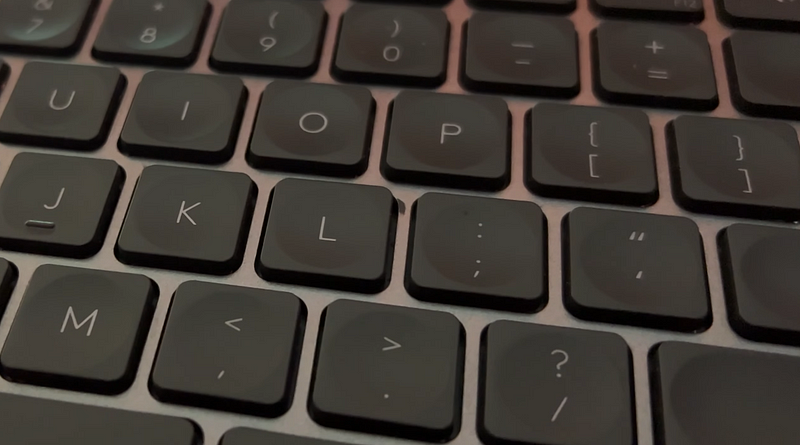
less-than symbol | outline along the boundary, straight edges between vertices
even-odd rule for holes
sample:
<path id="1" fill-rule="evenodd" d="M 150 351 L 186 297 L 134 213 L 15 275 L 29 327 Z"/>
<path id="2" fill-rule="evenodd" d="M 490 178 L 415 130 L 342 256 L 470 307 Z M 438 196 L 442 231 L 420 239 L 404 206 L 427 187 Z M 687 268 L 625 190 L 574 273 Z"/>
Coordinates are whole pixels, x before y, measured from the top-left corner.
<path id="1" fill-rule="evenodd" d="M 236 318 L 238 319 L 234 319 L 226 321 L 225 320 L 225 325 L 237 331 L 237 332 L 241 331 L 241 328 L 240 328 L 234 324 L 243 321 L 243 318 Z"/>

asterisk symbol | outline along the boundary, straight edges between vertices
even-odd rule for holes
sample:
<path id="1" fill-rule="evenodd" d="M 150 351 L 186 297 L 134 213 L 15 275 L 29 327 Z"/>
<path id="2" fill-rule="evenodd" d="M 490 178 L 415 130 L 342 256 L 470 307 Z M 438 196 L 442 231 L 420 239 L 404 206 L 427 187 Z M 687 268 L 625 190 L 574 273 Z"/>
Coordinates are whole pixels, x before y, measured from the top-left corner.
<path id="1" fill-rule="evenodd" d="M 160 12 L 163 11 L 164 7 L 164 4 L 159 2 L 154 5 L 154 7 L 153 7 L 156 12 Z"/>

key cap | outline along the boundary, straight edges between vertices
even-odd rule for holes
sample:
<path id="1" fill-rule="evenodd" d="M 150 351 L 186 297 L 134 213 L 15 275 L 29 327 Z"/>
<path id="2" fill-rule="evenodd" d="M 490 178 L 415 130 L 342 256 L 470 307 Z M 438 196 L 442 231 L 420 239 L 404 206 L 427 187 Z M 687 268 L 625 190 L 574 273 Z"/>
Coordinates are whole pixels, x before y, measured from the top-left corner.
<path id="1" fill-rule="evenodd" d="M 311 417 L 322 426 L 362 431 L 433 442 L 443 442 L 453 439 L 460 429 L 464 358 L 464 330 L 456 318 L 448 313 L 344 300 L 338 300 L 327 307 L 324 312 L 308 407 Z"/>
<path id="2" fill-rule="evenodd" d="M 8 394 L 0 394 L 0 412 L 4 413 L 0 418 L 0 428 L 3 432 L 3 440 L 10 444 L 39 444 L 78 443 L 82 445 L 106 445 L 112 443 L 116 445 L 196 445 L 202 435 L 198 426 L 187 419 L 113 409 L 109 408 L 26 397 Z"/>
<path id="3" fill-rule="evenodd" d="M 480 91 L 562 97 L 574 97 L 580 90 L 577 50 L 577 37 L 573 23 L 565 18 L 493 12 L 475 12 L 466 26 L 466 39 L 461 73 L 461 82 L 467 88 Z"/>
<path id="4" fill-rule="evenodd" d="M 276 80 L 270 83 L 262 96 L 257 119 L 246 156 L 249 164 L 257 168 L 323 175 L 355 177 L 364 173 L 367 169 L 374 117 L 375 103 L 369 90 L 361 87 Z"/>
<path id="5" fill-rule="evenodd" d="M 102 246 L 125 179 L 125 172 L 113 161 L 22 152 L 15 156 L 0 190 L 0 246 L 4 249 L 51 255 L 81 258 L 87 258 L 98 252 Z"/>
<path id="6" fill-rule="evenodd" d="M 659 196 L 657 183 L 651 130 L 647 116 L 639 110 L 607 107 L 587 107 L 544 103 L 536 106 L 527 118 L 528 136 L 526 154 L 526 184 L 532 192 L 545 196 L 632 205 L 647 205 L 655 203 Z"/>
<path id="7" fill-rule="evenodd" d="M 650 355 L 651 382 L 656 443 L 682 445 L 720 445 L 766 443 L 773 445 L 793 445 L 800 434 L 800 427 L 794 414 L 800 409 L 800 388 L 796 377 L 800 371 L 800 359 L 790 356 L 678 342 L 665 342 L 657 346 Z"/>
<path id="8" fill-rule="evenodd" d="M 704 9 L 702 0 L 592 0 L 590 5 L 595 12 L 610 17 L 619 17 L 636 19 L 700 22 L 704 17 Z"/>
<path id="9" fill-rule="evenodd" d="M 127 389 L 133 382 L 158 295 L 158 288 L 146 276 L 51 265 L 43 265 L 36 269 L 25 292 L 0 357 L 0 371 L 5 379 L 23 383 L 108 394 L 118 394 Z"/>
<path id="10" fill-rule="evenodd" d="M 284 179 L 276 185 L 271 194 L 256 270 L 264 280 L 367 293 L 378 293 L 388 286 L 391 276 L 391 266 L 398 209 L 396 201 L 389 190 L 382 187 L 293 179 Z"/>
<path id="11" fill-rule="evenodd" d="M 478 433 L 484 443 L 503 444 L 535 443 L 540 444 L 569 444 L 588 443 L 602 445 L 635 443 L 635 404 L 632 389 L 632 367 L 629 348 L 623 339 L 615 334 L 537 325 L 507 321 L 498 321 L 489 325 L 483 332 L 481 349 L 482 354 L 478 410 Z"/>
<path id="12" fill-rule="evenodd" d="M 0 59 L 0 91 L 2 91 L 2 87 L 3 87 L 8 76 L 9 71 L 8 67 L 2 59 Z"/>
<path id="13" fill-rule="evenodd" d="M 588 320 L 690 332 L 702 331 L 712 323 L 702 241 L 696 224 L 687 218 L 586 208 L 578 208 L 568 215 L 564 225 L 564 275 L 564 305 L 576 317 Z"/>
<path id="14" fill-rule="evenodd" d="M 720 18 L 728 24 L 737 27 L 759 28 L 775 31 L 779 30 L 790 31 L 798 31 L 800 27 L 800 5 L 794 0 L 763 1 L 757 0 L 717 0 L 717 10 Z"/>
<path id="15" fill-rule="evenodd" d="M 291 404 L 305 322 L 306 308 L 294 294 L 192 281 L 179 286 L 172 300 L 169 315 L 150 380 L 151 393 L 158 399 L 167 402 L 274 417 L 284 414 Z"/>
<path id="16" fill-rule="evenodd" d="M 151 71 L 144 76 L 139 86 L 119 140 L 119 149 L 127 155 L 210 164 L 226 162 L 233 154 L 248 94 L 240 78 L 228 76 L 193 74 L 162 71 Z"/>
<path id="17" fill-rule="evenodd" d="M 209 62 L 211 66 L 219 70 L 265 74 L 297 76 L 309 76 L 317 71 L 322 45 L 322 38 L 328 17 L 321 2 L 301 2 L 282 0 L 257 2 L 230 2 L 225 11 Z"/>
<path id="18" fill-rule="evenodd" d="M 82 150 L 97 149 L 105 143 L 127 81 L 117 68 L 61 64 L 63 63 L 31 62 L 24 67 L 17 84 L 0 119 L 0 140 L 7 143 Z"/>
<path id="19" fill-rule="evenodd" d="M 569 12 L 574 10 L 576 6 L 576 0 L 468 0 L 473 5 L 482 8 L 522 10 L 529 10 L 553 12 Z"/>
<path id="20" fill-rule="evenodd" d="M 210 10 L 207 0 L 113 0 L 91 52 L 96 59 L 126 63 L 141 63 L 155 65 L 189 66 L 195 60 L 200 46 L 202 35 L 207 23 Z"/>
<path id="21" fill-rule="evenodd" d="M 414 204 L 412 211 L 412 229 L 409 239 L 409 249 L 405 280 L 405 284 L 409 294 L 421 300 L 525 312 L 536 312 L 547 304 L 547 284 L 546 265 L 547 249 L 545 240 L 546 222 L 540 208 L 534 203 L 431 193 L 427 193 Z"/>
<path id="22" fill-rule="evenodd" d="M 792 86 L 800 76 L 800 61 L 794 55 L 794 49 L 800 47 L 800 36 L 793 34 L 750 31 L 736 31 L 723 44 L 732 102 L 737 109 L 747 114 L 758 116 L 770 116 L 795 119 L 800 118 L 800 91 Z"/>
<path id="23" fill-rule="evenodd" d="M 506 187 L 510 180 L 510 121 L 507 105 L 502 99 L 482 96 L 472 96 L 403 91 L 397 96 L 392 105 L 387 141 L 381 162 L 381 171 L 386 178 L 392 181 L 447 187 L 465 188 L 479 190 L 500 190 Z"/>
<path id="24" fill-rule="evenodd" d="M 2 316 L 17 281 L 18 273 L 16 266 L 12 263 L 0 257 L 0 316 Z"/>
<path id="25" fill-rule="evenodd" d="M 331 69 L 332 74 L 342 80 L 356 82 L 401 84 L 423 87 L 435 87 L 444 82 L 446 75 L 450 27 L 444 12 L 437 8 L 365 4 L 356 3 L 343 16 L 333 65 Z"/>
<path id="26" fill-rule="evenodd" d="M 218 275 L 230 274 L 239 268 L 242 262 L 246 238 L 250 226 L 254 204 L 257 196 L 257 188 L 246 174 L 239 173 L 161 166 L 156 165 L 145 168 L 138 182 L 115 248 L 115 253 L 121 263 Z"/>
<path id="27" fill-rule="evenodd" d="M 718 98 L 710 50 L 705 33 L 695 27 L 626 22 L 603 22 L 592 34 L 594 74 L 593 79 L 595 93 L 605 101 L 660 107 L 711 110 L 718 106 Z"/>
<path id="28" fill-rule="evenodd" d="M 800 266 L 800 234 L 791 229 L 739 224 L 735 224 L 724 230 L 719 239 L 719 244 L 729 320 L 732 327 L 742 336 L 753 340 L 796 345 L 800 343 L 800 308 L 796 296 L 800 291 L 800 279 L 796 272 Z"/>
<path id="29" fill-rule="evenodd" d="M 794 221 L 800 216 L 800 148 L 795 130 L 789 125 L 777 122 L 685 116 L 680 116 L 669 125 L 667 132 L 673 179 L 673 194 L 680 205 L 690 210 L 698 212 L 744 216 L 750 218 L 767 218 Z"/>
<path id="30" fill-rule="evenodd" d="M 220 445 L 266 445 L 270 444 L 291 445 L 345 445 L 340 443 L 324 440 L 320 440 L 287 435 L 271 432 L 263 431 L 247 428 L 240 427 L 227 431 L 222 438 Z"/>
<path id="31" fill-rule="evenodd" d="M 0 50 L 7 52 L 17 52 L 30 54 L 69 55 L 77 52 L 82 43 L 97 2 L 93 0 L 4 0 L 0 5 Z"/>

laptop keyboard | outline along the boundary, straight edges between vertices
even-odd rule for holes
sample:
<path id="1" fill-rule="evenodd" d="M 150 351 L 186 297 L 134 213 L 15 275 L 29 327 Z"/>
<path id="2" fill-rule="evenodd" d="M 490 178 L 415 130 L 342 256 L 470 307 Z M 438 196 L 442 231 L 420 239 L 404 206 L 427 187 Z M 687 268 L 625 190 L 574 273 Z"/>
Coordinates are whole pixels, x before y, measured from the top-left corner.
<path id="1" fill-rule="evenodd" d="M 0 444 L 162 445 L 407 445 L 420 442 L 499 445 L 794 445 L 800 435 L 795 413 L 800 411 L 800 278 L 800 147 L 795 120 L 800 116 L 800 1 L 779 0 L 1 0 L 0 11 Z"/>

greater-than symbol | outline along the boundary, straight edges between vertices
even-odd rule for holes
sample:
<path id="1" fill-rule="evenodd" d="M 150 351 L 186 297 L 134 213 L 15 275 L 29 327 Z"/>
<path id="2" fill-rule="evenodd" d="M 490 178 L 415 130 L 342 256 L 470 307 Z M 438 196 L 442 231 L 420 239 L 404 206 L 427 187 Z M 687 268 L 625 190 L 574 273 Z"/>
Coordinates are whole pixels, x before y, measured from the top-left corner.
<path id="1" fill-rule="evenodd" d="M 387 337 L 383 337 L 383 339 L 392 344 L 389 346 L 384 347 L 383 346 L 382 351 L 389 351 L 401 348 L 401 344 L 398 343 L 394 341 Z"/>

